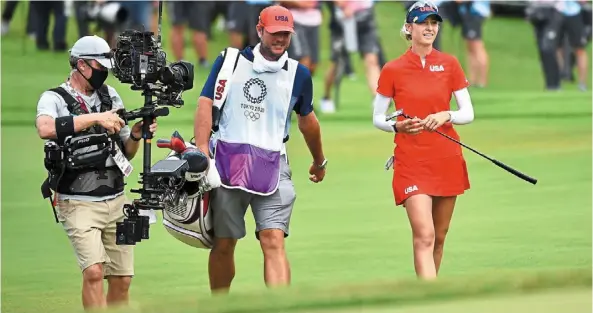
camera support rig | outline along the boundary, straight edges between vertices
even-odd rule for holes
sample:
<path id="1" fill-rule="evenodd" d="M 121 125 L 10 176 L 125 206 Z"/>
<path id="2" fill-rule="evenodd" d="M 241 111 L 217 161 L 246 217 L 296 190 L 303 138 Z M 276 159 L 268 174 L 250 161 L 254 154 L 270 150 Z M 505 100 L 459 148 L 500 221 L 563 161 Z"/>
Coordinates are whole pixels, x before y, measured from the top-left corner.
<path id="1" fill-rule="evenodd" d="M 121 245 L 133 245 L 143 239 L 149 239 L 149 217 L 140 215 L 140 210 L 163 210 L 162 198 L 166 196 L 167 190 L 162 188 L 158 188 L 159 184 L 157 181 L 159 177 L 174 175 L 182 176 L 187 168 L 186 161 L 176 161 L 178 168 L 173 170 L 169 169 L 162 169 L 162 167 L 151 168 L 151 149 L 153 136 L 149 129 L 155 118 L 164 116 L 168 116 L 170 110 L 166 107 L 156 107 L 152 101 L 153 93 L 151 89 L 145 89 L 143 93 L 145 100 L 144 106 L 138 109 L 132 111 L 126 112 L 122 109 L 118 113 L 126 123 L 136 119 L 142 119 L 143 162 L 143 166 L 139 182 L 142 188 L 134 189 L 130 192 L 139 194 L 140 198 L 133 200 L 131 204 L 124 204 L 124 212 L 126 217 L 123 222 L 117 223 L 116 238 L 116 244 Z"/>
<path id="2" fill-rule="evenodd" d="M 161 49 L 161 39 L 162 1 L 159 1 L 158 38 L 155 43 L 151 32 L 126 31 L 117 39 L 121 39 L 114 55 L 116 63 L 114 75 L 123 83 L 132 83 L 131 90 L 143 91 L 144 103 L 143 107 L 127 112 L 123 109 L 118 111 L 119 116 L 127 123 L 136 119 L 142 119 L 143 161 L 143 167 L 139 182 L 143 187 L 130 191 L 141 195 L 139 199 L 134 199 L 131 204 L 124 204 L 124 221 L 116 223 L 116 245 L 133 245 L 143 239 L 149 239 L 149 217 L 139 214 L 141 210 L 164 210 L 163 202 L 171 192 L 177 188 L 179 183 L 176 179 L 184 176 L 188 167 L 187 160 L 161 160 L 151 167 L 151 150 L 152 134 L 149 127 L 157 117 L 168 116 L 169 108 L 164 106 L 181 107 L 184 103 L 181 97 L 182 91 L 193 88 L 193 64 L 181 61 L 165 66 L 164 53 Z M 157 101 L 152 101 L 155 96 Z"/>

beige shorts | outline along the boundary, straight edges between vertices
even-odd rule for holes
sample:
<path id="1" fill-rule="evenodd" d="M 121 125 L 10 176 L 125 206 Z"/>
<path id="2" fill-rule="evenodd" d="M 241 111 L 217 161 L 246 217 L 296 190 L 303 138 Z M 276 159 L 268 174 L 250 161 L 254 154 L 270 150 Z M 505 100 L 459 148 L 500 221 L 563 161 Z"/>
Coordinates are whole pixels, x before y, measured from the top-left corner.
<path id="1" fill-rule="evenodd" d="M 58 201 L 56 210 L 59 220 L 62 224 L 70 240 L 82 271 L 94 264 L 103 264 L 104 276 L 134 276 L 134 265 L 133 246 L 121 245 L 116 245 L 116 222 L 124 221 L 123 207 L 127 200 L 124 194 L 113 199 L 109 200 L 96 202 L 73 200 Z"/>

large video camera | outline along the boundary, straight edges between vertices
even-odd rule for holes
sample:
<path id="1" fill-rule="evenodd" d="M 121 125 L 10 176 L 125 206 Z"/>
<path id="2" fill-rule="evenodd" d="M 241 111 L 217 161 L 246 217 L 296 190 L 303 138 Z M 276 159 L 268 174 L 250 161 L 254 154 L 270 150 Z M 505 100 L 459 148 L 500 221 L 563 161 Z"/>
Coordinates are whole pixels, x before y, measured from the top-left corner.
<path id="1" fill-rule="evenodd" d="M 176 192 L 182 182 L 181 178 L 187 170 L 187 161 L 181 160 L 166 162 L 159 162 L 151 167 L 151 143 L 152 135 L 148 129 L 155 118 L 169 115 L 168 106 L 179 107 L 183 105 L 182 92 L 193 88 L 194 72 L 193 64 L 183 61 L 167 64 L 166 55 L 161 46 L 162 1 L 159 1 L 158 34 L 156 39 L 153 32 L 143 32 L 135 30 L 126 30 L 119 35 L 116 40 L 116 46 L 113 50 L 113 75 L 122 83 L 131 84 L 131 90 L 140 90 L 145 99 L 143 107 L 130 111 L 121 110 L 117 112 L 126 123 L 135 119 L 143 119 L 143 170 L 140 175 L 142 187 L 138 189 L 132 189 L 131 192 L 140 194 L 140 199 L 133 200 L 132 204 L 123 206 L 126 217 L 123 222 L 117 224 L 116 235 L 116 245 L 132 245 L 143 239 L 148 239 L 148 217 L 139 214 L 139 210 L 163 210 L 168 197 Z"/>
<path id="2" fill-rule="evenodd" d="M 113 60 L 114 64 L 113 71 L 114 76 L 122 83 L 132 84 L 132 90 L 143 90 L 149 85 L 151 90 L 157 98 L 157 103 L 161 105 L 165 105 L 180 106 L 184 104 L 180 96 L 182 92 L 193 88 L 194 72 L 194 65 L 185 61 L 179 61 L 167 65 L 166 60 L 166 54 L 160 47 L 152 32 L 142 32 L 135 30 L 127 30 L 118 35 L 116 47 L 113 52 Z"/>

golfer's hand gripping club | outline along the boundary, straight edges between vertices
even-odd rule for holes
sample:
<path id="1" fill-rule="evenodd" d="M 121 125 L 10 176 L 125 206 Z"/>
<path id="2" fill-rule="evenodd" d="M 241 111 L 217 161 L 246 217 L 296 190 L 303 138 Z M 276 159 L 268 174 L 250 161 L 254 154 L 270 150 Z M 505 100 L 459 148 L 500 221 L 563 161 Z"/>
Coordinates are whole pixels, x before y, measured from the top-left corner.
<path id="1" fill-rule="evenodd" d="M 535 185 L 537 183 L 537 179 L 531 177 L 505 164 L 482 153 L 474 149 L 451 137 L 435 129 L 435 132 L 444 137 L 456 143 L 469 150 L 490 161 L 499 167 L 520 178 L 526 181 Z M 389 121 L 398 117 L 402 116 L 408 119 L 411 119 L 411 117 L 404 113 L 402 108 L 394 112 L 386 117 L 386 121 Z"/>

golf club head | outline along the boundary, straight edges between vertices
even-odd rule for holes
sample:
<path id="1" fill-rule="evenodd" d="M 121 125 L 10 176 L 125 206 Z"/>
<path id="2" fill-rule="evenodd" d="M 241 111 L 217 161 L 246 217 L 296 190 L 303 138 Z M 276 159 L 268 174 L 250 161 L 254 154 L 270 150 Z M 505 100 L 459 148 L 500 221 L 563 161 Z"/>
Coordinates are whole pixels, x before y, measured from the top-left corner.
<path id="1" fill-rule="evenodd" d="M 399 115 L 400 117 L 403 113 L 403 109 L 399 109 L 401 110 L 398 110 L 392 113 L 386 117 L 386 121 L 389 121 L 398 117 Z"/>

